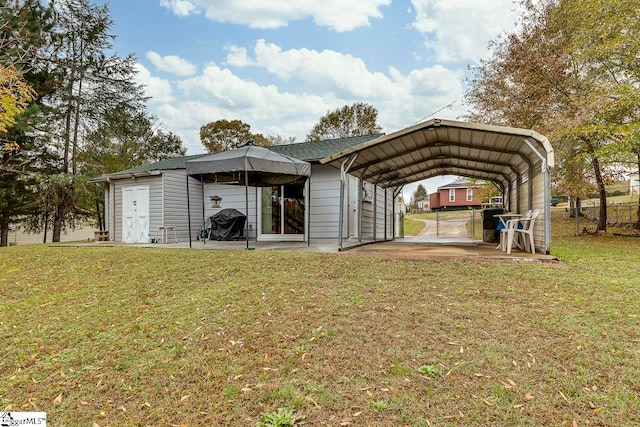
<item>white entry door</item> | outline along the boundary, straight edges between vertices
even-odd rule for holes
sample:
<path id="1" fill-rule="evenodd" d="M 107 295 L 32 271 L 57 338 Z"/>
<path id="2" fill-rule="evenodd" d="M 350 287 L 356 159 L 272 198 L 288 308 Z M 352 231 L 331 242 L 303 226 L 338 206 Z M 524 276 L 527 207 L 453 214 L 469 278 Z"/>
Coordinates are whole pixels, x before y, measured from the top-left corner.
<path id="1" fill-rule="evenodd" d="M 125 243 L 147 243 L 149 240 L 149 186 L 133 186 L 131 187 L 126 187 L 122 189 L 122 204 L 123 208 L 122 225 L 122 230 L 123 234 L 122 241 Z"/>

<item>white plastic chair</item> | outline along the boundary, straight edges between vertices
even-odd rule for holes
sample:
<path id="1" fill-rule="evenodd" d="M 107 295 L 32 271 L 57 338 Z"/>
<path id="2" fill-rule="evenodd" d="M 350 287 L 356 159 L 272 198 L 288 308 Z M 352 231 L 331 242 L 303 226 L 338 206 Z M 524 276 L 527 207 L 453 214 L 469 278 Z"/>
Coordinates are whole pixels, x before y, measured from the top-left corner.
<path id="1" fill-rule="evenodd" d="M 516 228 L 514 232 L 521 234 L 523 238 L 524 250 L 535 254 L 534 231 L 534 227 L 535 221 L 539 214 L 539 209 L 534 209 L 530 217 L 522 221 L 521 222 L 523 226 L 522 228 Z"/>
<path id="2" fill-rule="evenodd" d="M 515 237 L 515 232 L 521 219 L 526 219 L 530 218 L 532 211 L 528 210 L 523 216 L 508 220 L 505 223 L 505 227 L 501 230 L 500 241 L 500 250 L 510 252 L 513 241 Z M 516 240 L 516 246 L 521 247 Z"/>
<path id="3" fill-rule="evenodd" d="M 536 209 L 528 213 L 524 217 L 508 221 L 508 224 L 506 228 L 506 235 L 503 235 L 507 253 L 510 254 L 514 242 L 519 247 L 518 240 L 519 235 L 522 235 L 523 240 L 522 245 L 522 249 L 526 251 L 531 251 L 531 253 L 535 253 L 535 247 L 533 234 L 535 221 L 540 211 Z"/>

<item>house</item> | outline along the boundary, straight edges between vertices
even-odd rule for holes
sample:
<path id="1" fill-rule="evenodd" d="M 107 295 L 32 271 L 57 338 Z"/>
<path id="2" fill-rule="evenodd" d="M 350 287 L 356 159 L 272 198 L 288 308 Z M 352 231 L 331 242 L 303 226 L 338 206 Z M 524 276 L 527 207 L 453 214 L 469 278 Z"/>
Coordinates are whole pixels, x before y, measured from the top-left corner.
<path id="1" fill-rule="evenodd" d="M 311 163 L 311 177 L 304 183 L 288 184 L 263 187 L 247 187 L 219 182 L 211 182 L 192 176 L 187 178 L 186 163 L 201 158 L 206 154 L 167 159 L 151 164 L 99 177 L 91 180 L 105 187 L 105 218 L 110 240 L 127 243 L 145 243 L 161 236 L 161 227 L 173 227 L 178 241 L 183 242 L 198 238 L 208 218 L 223 209 L 236 209 L 246 215 L 249 238 L 264 241 L 306 241 L 310 239 L 337 239 L 341 228 L 343 238 L 360 236 L 382 238 L 393 234 L 393 192 L 362 181 L 358 177 L 347 174 L 344 192 L 343 223 L 340 228 L 341 171 L 333 166 L 319 164 L 320 159 L 380 136 L 380 134 L 267 147 L 274 152 Z"/>
<path id="2" fill-rule="evenodd" d="M 459 180 L 437 188 L 436 192 L 429 195 L 429 199 L 431 210 L 437 211 L 442 210 L 457 210 L 471 208 L 480 208 L 482 205 L 482 200 L 474 194 L 479 187 L 468 182 Z"/>
<path id="3" fill-rule="evenodd" d="M 221 209 L 232 208 L 245 214 L 249 238 L 260 240 L 288 240 L 337 239 L 341 250 L 345 238 L 357 237 L 357 243 L 393 239 L 396 207 L 394 201 L 405 185 L 435 176 L 451 175 L 472 177 L 492 182 L 504 197 L 504 207 L 514 213 L 538 208 L 541 213 L 535 227 L 535 244 L 537 252 L 550 253 L 550 169 L 555 163 L 554 150 L 547 138 L 533 130 L 433 118 L 386 135 L 372 135 L 274 147 L 270 149 L 304 162 L 305 170 L 303 182 L 254 187 L 235 185 L 249 181 L 246 166 L 243 180 L 238 169 L 228 170 L 223 180 L 218 179 L 218 172 L 194 169 L 197 159 L 177 158 L 95 178 L 94 182 L 104 185 L 107 225 L 110 239 L 125 242 L 147 242 L 163 227 L 172 227 L 178 240 L 184 242 L 200 235 L 207 219 Z M 469 183 L 454 188 L 442 187 L 430 202 L 432 209 L 458 209 L 482 205 Z"/>
<path id="4" fill-rule="evenodd" d="M 429 209 L 429 200 L 421 200 L 416 202 L 417 207 L 417 211 L 418 213 L 427 212 Z"/>

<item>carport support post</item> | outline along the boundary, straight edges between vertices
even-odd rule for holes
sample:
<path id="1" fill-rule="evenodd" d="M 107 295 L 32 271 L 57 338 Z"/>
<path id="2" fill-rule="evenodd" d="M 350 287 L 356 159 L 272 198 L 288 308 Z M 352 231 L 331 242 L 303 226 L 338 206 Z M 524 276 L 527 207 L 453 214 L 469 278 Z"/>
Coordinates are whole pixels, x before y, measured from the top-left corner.
<path id="1" fill-rule="evenodd" d="M 378 183 L 374 184 L 373 206 L 374 211 L 373 214 L 373 238 L 374 242 L 377 241 L 377 184 Z"/>
<path id="2" fill-rule="evenodd" d="M 550 209 L 550 201 L 551 197 L 550 190 L 550 170 L 549 170 L 547 158 L 540 153 L 526 138 L 524 141 L 541 160 L 541 172 L 544 178 L 544 205 L 545 239 L 544 252 L 549 255 L 550 251 L 550 242 L 551 238 L 550 231 L 551 226 Z M 532 190 L 533 186 L 532 181 L 532 175 L 530 172 L 529 179 L 529 206 L 532 207 Z"/>
<path id="3" fill-rule="evenodd" d="M 245 156 L 245 203 L 246 221 L 245 225 L 246 233 L 246 250 L 250 249 L 249 248 L 249 212 L 248 205 L 249 207 L 248 200 L 248 180 L 247 161 Z"/>
<path id="4" fill-rule="evenodd" d="M 307 194 L 307 198 L 308 202 L 305 206 L 305 215 L 304 213 L 306 225 L 307 241 L 307 245 L 309 248 L 310 244 L 310 210 L 311 196 L 310 192 L 311 188 L 311 177 L 309 176 L 306 181 Z"/>
<path id="5" fill-rule="evenodd" d="M 204 187 L 204 177 L 201 173 L 200 178 L 201 189 L 202 203 L 202 210 L 203 226 L 203 230 L 206 230 L 206 225 L 205 208 Z M 208 235 L 207 233 L 207 237 L 202 237 L 203 239 L 203 243 L 206 244 L 206 240 L 208 239 Z"/>
<path id="6" fill-rule="evenodd" d="M 387 189 L 385 186 L 384 191 L 384 238 L 385 242 L 387 240 L 388 214 L 388 206 L 387 193 Z"/>
<path id="7" fill-rule="evenodd" d="M 341 175 L 340 196 L 339 217 L 338 232 L 339 246 L 339 250 L 343 249 L 344 208 L 344 190 L 346 178 L 346 174 L 353 164 L 359 155 L 357 153 L 344 160 L 341 165 Z"/>
<path id="8" fill-rule="evenodd" d="M 186 188 L 187 202 L 188 224 L 189 246 L 189 248 L 192 248 L 191 224 L 191 218 L 190 203 L 189 180 L 189 176 L 190 175 L 186 174 Z"/>
<path id="9" fill-rule="evenodd" d="M 362 244 L 362 234 L 363 226 L 362 222 L 363 218 L 363 188 L 364 182 L 361 177 L 358 180 L 359 187 L 358 190 L 358 242 Z"/>

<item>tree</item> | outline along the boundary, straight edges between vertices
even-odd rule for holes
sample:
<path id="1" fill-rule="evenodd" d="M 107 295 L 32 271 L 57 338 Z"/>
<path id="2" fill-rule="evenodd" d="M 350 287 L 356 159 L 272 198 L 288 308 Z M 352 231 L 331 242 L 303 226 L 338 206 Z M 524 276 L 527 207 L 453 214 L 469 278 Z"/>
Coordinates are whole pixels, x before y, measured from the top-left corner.
<path id="1" fill-rule="evenodd" d="M 296 137 L 292 136 L 288 137 L 282 137 L 282 136 L 278 134 L 279 135 L 270 135 L 266 137 L 269 141 L 271 145 L 284 145 L 293 144 L 297 142 Z"/>
<path id="2" fill-rule="evenodd" d="M 50 39 L 48 35 L 52 24 L 52 8 L 42 5 L 39 0 L 6 0 L 0 7 L 0 60 L 4 84 L 2 90 L 4 107 L 0 137 L 1 145 L 4 150 L 0 150 L 0 246 L 6 246 L 10 222 L 19 222 L 22 216 L 28 214 L 35 205 L 36 192 L 33 187 L 36 175 L 42 163 L 42 144 L 34 135 L 38 124 L 43 120 L 40 111 L 42 97 L 51 91 L 50 79 L 43 70 L 41 54 Z"/>
<path id="3" fill-rule="evenodd" d="M 425 188 L 422 184 L 418 184 L 417 188 L 413 194 L 413 196 L 416 201 L 420 201 L 427 200 L 428 194 L 427 196 L 427 192 Z"/>
<path id="4" fill-rule="evenodd" d="M 70 179 L 59 179 L 54 183 L 67 186 L 60 192 L 65 196 L 55 198 L 53 221 L 53 241 L 59 241 L 63 226 L 90 212 L 91 206 L 81 206 L 82 200 L 88 200 L 82 192 L 87 178 L 80 175 L 82 152 L 85 147 L 85 137 L 104 124 L 108 112 L 126 103 L 131 110 L 144 109 L 143 87 L 134 81 L 136 59 L 131 55 L 123 58 L 111 53 L 114 36 L 109 33 L 112 23 L 107 5 L 99 6 L 92 4 L 87 0 L 62 0 L 56 3 L 56 24 L 52 33 L 53 50 L 55 54 L 51 62 L 51 72 L 56 82 L 56 91 L 47 97 L 48 111 L 46 134 L 50 136 L 48 149 L 55 154 L 50 157 L 51 166 L 60 173 L 71 175 Z"/>
<path id="5" fill-rule="evenodd" d="M 377 122 L 378 111 L 372 106 L 368 104 L 360 102 L 355 103 L 332 111 L 328 111 L 326 115 L 322 117 L 307 136 L 307 141 L 318 141 L 324 139 L 334 139 L 373 134 L 380 133 L 382 129 Z"/>
<path id="6" fill-rule="evenodd" d="M 104 123 L 86 137 L 87 142 L 86 147 L 82 154 L 82 174 L 89 176 L 116 172 L 171 157 L 186 155 L 186 150 L 182 144 L 182 140 L 176 135 L 159 127 L 154 127 L 155 118 L 151 116 L 144 110 L 133 110 L 126 104 L 122 104 L 105 114 Z"/>
<path id="7" fill-rule="evenodd" d="M 579 196 L 592 192 L 594 185 L 601 197 L 598 230 L 606 230 L 607 223 L 605 182 L 612 176 L 608 173 L 615 168 L 605 166 L 614 161 L 607 148 L 619 138 L 620 125 L 633 119 L 638 103 L 637 91 L 629 90 L 629 85 L 637 88 L 638 80 L 630 81 L 631 72 L 621 72 L 620 64 L 632 62 L 627 68 L 637 68 L 638 51 L 626 57 L 622 47 L 603 55 L 610 45 L 617 45 L 609 40 L 610 32 L 622 26 L 621 34 L 630 34 L 638 28 L 635 3 L 629 0 L 615 0 L 611 2 L 566 0 L 557 1 L 547 0 L 535 3 L 526 1 L 527 10 L 519 30 L 495 42 L 492 57 L 482 62 L 474 72 L 467 101 L 474 107 L 468 118 L 521 127 L 534 128 L 550 136 L 554 143 L 559 166 L 554 170 L 554 181 L 559 191 Z M 582 185 L 577 182 L 576 177 L 586 180 Z M 613 37 L 620 42 L 628 37 Z M 618 14 L 618 5 L 623 12 Z"/>
<path id="8" fill-rule="evenodd" d="M 12 68 L 8 68 L 0 64 L 0 132 L 6 132 L 9 127 L 15 124 L 15 117 L 24 112 L 34 97 L 34 92 L 30 85 L 23 80 L 21 73 Z"/>
<path id="9" fill-rule="evenodd" d="M 419 201 L 427 200 L 428 196 L 427 192 L 425 188 L 422 184 L 418 184 L 416 189 L 411 195 L 409 205 L 410 209 L 415 212 L 417 211 Z"/>
<path id="10" fill-rule="evenodd" d="M 201 142 L 208 152 L 212 153 L 226 151 L 235 148 L 253 138 L 255 145 L 264 146 L 268 146 L 273 145 L 269 138 L 265 137 L 261 134 L 255 134 L 251 132 L 251 126 L 239 120 L 230 120 L 222 119 L 207 124 L 201 127 L 200 132 Z"/>

